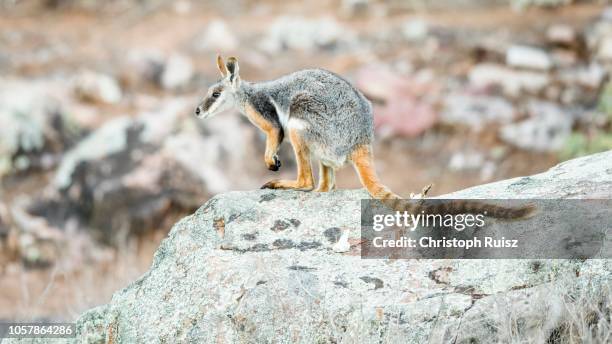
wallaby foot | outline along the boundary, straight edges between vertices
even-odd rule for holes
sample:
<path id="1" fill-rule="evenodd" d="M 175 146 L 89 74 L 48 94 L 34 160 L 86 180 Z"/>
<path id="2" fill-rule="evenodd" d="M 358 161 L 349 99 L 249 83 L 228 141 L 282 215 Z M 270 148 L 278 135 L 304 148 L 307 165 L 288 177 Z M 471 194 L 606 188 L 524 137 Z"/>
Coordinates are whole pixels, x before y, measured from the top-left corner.
<path id="1" fill-rule="evenodd" d="M 333 168 L 325 165 L 319 161 L 319 181 L 318 186 L 315 192 L 327 192 L 335 189 L 335 172 Z"/>
<path id="2" fill-rule="evenodd" d="M 289 189 L 305 191 L 311 191 L 314 187 L 313 183 L 304 182 L 289 180 L 273 180 L 264 184 L 260 189 Z"/>

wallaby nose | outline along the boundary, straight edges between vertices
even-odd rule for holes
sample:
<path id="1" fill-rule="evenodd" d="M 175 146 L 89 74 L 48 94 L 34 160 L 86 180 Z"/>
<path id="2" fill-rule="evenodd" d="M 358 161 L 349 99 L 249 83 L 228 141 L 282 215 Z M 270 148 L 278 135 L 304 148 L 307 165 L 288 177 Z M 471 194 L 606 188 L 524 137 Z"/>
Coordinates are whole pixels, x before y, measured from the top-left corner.
<path id="1" fill-rule="evenodd" d="M 200 107 L 196 108 L 195 113 L 197 115 L 201 114 L 200 113 L 200 108 L 198 108 Z"/>

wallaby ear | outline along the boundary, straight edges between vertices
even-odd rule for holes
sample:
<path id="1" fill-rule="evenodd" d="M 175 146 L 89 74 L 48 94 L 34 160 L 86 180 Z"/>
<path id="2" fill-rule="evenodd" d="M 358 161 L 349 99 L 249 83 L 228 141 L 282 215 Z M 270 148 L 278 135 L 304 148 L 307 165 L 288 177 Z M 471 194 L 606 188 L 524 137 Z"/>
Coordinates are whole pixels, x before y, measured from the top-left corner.
<path id="1" fill-rule="evenodd" d="M 229 72 L 230 78 L 230 82 L 234 83 L 238 80 L 239 76 L 239 67 L 237 59 L 234 57 L 229 57 L 226 65 Z"/>
<path id="2" fill-rule="evenodd" d="M 217 60 L 216 58 L 217 66 L 218 68 L 222 76 L 222 77 L 226 77 L 228 72 L 224 63 L 223 59 L 220 54 L 217 54 Z"/>

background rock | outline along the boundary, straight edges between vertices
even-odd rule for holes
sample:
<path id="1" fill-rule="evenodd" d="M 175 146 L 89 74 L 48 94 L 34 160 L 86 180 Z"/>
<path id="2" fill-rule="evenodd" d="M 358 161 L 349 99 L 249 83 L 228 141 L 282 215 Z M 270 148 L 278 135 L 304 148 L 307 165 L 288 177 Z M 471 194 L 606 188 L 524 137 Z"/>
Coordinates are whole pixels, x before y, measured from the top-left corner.
<path id="1" fill-rule="evenodd" d="M 159 248 L 150 270 L 136 282 L 115 294 L 110 303 L 85 313 L 78 321 L 79 341 L 95 343 L 104 341 L 139 342 L 163 341 L 256 342 L 271 340 L 298 342 L 392 342 L 419 343 L 430 341 L 468 343 L 512 340 L 545 342 L 560 336 L 580 336 L 597 340 L 597 328 L 610 328 L 605 315 L 609 306 L 612 268 L 609 260 L 387 260 L 361 259 L 359 255 L 360 220 L 360 199 L 369 197 L 363 190 L 341 190 L 325 194 L 284 191 L 233 192 L 216 196 L 192 215 L 178 222 Z M 565 162 L 542 174 L 503 181 L 461 191 L 447 196 L 461 198 L 609 198 L 612 194 L 612 176 L 609 170 L 612 151 Z M 331 249 L 344 231 L 349 231 L 350 251 L 342 254 Z M 577 334 L 571 330 L 587 319 L 593 326 Z"/>
<path id="2" fill-rule="evenodd" d="M 503 98 L 490 96 L 480 95 L 453 94 L 448 96 L 444 99 L 444 108 L 441 114 L 441 122 L 448 124 L 455 125 L 468 126 L 476 130 L 479 130 L 492 123 L 502 124 L 512 122 L 516 112 L 512 104 Z"/>
<path id="3" fill-rule="evenodd" d="M 273 22 L 269 28 L 266 36 L 262 42 L 262 46 L 267 52 L 276 53 L 285 50 L 294 50 L 312 51 L 326 49 L 332 49 L 340 45 L 345 45 L 349 43 L 354 35 L 346 28 L 337 23 L 332 17 L 324 17 L 316 19 L 306 19 L 298 17 L 280 17 Z"/>
<path id="4" fill-rule="evenodd" d="M 194 48 L 199 51 L 226 52 L 234 50 L 239 44 L 239 40 L 230 29 L 225 21 L 221 20 L 213 20 L 208 25 L 204 32 L 197 37 L 194 44 Z"/>
<path id="5" fill-rule="evenodd" d="M 506 54 L 506 62 L 509 66 L 526 68 L 540 70 L 549 70 L 552 66 L 552 60 L 546 52 L 540 49 L 533 47 L 517 45 L 509 47 L 509 48 Z"/>
<path id="6" fill-rule="evenodd" d="M 57 97 L 63 90 L 56 84 L 51 81 L 42 80 L 27 82 L 22 80 L 0 79 L 0 177 L 13 172 L 22 171 L 34 166 L 44 167 L 43 158 L 46 153 L 57 153 L 68 147 L 79 137 L 80 131 L 73 118 L 67 114 Z M 50 88 L 55 88 L 55 92 L 50 92 Z"/>
<path id="7" fill-rule="evenodd" d="M 542 91 L 546 86 L 550 84 L 550 78 L 547 74 L 533 71 L 518 71 L 494 64 L 484 63 L 475 66 L 470 72 L 468 77 L 471 84 L 477 88 L 500 87 L 507 96 L 518 97 L 523 91 L 525 93 L 536 94 Z"/>
<path id="8" fill-rule="evenodd" d="M 546 32 L 546 37 L 549 42 L 555 44 L 560 44 L 566 46 L 571 46 L 575 44 L 578 38 L 578 34 L 574 28 L 568 25 L 561 24 L 557 24 L 548 28 Z"/>
<path id="9" fill-rule="evenodd" d="M 503 140 L 520 148 L 544 152 L 549 151 L 555 151 L 560 149 L 570 134 L 574 118 L 572 114 L 564 110 L 555 104 L 546 102 L 533 101 L 527 104 L 527 113 L 530 117 L 519 122 L 506 125 L 499 129 L 500 136 Z"/>
<path id="10" fill-rule="evenodd" d="M 160 82 L 163 88 L 172 90 L 175 89 L 184 88 L 191 81 L 194 76 L 194 67 L 189 57 L 177 54 L 169 56 L 165 64 L 161 77 Z"/>
<path id="11" fill-rule="evenodd" d="M 74 91 L 77 97 L 85 101 L 92 102 L 97 102 L 105 104 L 115 104 L 120 102 L 122 98 L 122 91 L 117 81 L 112 77 L 108 75 L 91 71 L 84 71 L 75 77 L 73 83 Z"/>
<path id="12" fill-rule="evenodd" d="M 179 99 L 168 103 L 156 112 L 143 114 L 135 119 L 120 117 L 108 122 L 83 140 L 64 156 L 53 179 L 53 183 L 46 188 L 44 196 L 32 200 L 27 208 L 31 214 L 46 220 L 53 226 L 64 229 L 67 223 L 75 220 L 97 233 L 96 238 L 106 242 L 111 242 L 118 237 L 156 228 L 161 220 L 178 209 L 194 209 L 201 199 L 207 196 L 206 180 L 187 165 L 185 161 L 203 161 L 192 156 L 185 158 L 183 153 L 167 147 L 187 133 L 176 133 L 188 103 Z M 195 145 L 204 139 L 197 135 L 190 143 Z M 114 214 L 109 218 L 108 213 Z"/>
<path id="13" fill-rule="evenodd" d="M 163 102 L 155 111 L 143 113 L 135 118 L 119 117 L 109 121 L 86 137 L 63 155 L 51 183 L 38 196 L 24 203 L 23 210 L 37 221 L 46 222 L 46 227 L 65 228 L 74 222 L 91 231 L 97 240 L 113 244 L 124 236 L 143 233 L 164 227 L 163 219 L 174 220 L 173 214 L 192 211 L 200 205 L 200 201 L 214 193 L 227 191 L 231 186 L 252 181 L 246 167 L 230 171 L 229 166 L 244 166 L 245 157 L 252 154 L 249 148 L 254 137 L 247 132 L 236 116 L 219 116 L 206 122 L 205 129 L 201 129 L 199 121 L 189 115 L 192 102 L 183 97 Z M 235 140 L 224 140 L 229 134 L 238 136 Z"/>

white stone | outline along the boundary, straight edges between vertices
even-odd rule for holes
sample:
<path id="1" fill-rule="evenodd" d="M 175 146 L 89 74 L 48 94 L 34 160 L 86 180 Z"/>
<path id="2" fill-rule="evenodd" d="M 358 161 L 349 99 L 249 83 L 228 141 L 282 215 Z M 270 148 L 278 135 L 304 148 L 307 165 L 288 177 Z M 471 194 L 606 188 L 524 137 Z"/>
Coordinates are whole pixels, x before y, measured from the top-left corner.
<path id="1" fill-rule="evenodd" d="M 568 25 L 562 24 L 557 24 L 549 27 L 546 34 L 548 41 L 554 43 L 565 44 L 570 45 L 575 43 L 577 39 L 577 35 L 576 30 L 572 27 Z"/>
<path id="2" fill-rule="evenodd" d="M 520 148 L 532 151 L 545 152 L 551 152 L 558 151 L 566 141 L 570 134 L 574 119 L 573 115 L 565 111 L 556 104 L 552 103 L 537 101 L 528 102 L 527 111 L 530 117 L 522 121 L 506 125 L 499 129 L 500 137 L 506 142 Z"/>
<path id="3" fill-rule="evenodd" d="M 261 43 L 261 47 L 269 53 L 276 53 L 285 49 L 311 51 L 331 47 L 338 44 L 350 42 L 354 36 L 352 32 L 342 26 L 334 19 L 330 17 L 323 17 L 316 19 L 305 19 L 301 17 L 280 17 L 273 22 L 269 28 L 266 36 Z"/>
<path id="4" fill-rule="evenodd" d="M 470 72 L 468 77 L 471 84 L 479 88 L 485 88 L 491 86 L 501 86 L 503 90 L 507 95 L 514 96 L 519 96 L 521 92 L 534 93 L 538 93 L 544 89 L 550 82 L 550 77 L 545 73 L 530 71 L 517 71 L 503 66 L 492 64 L 478 64 Z"/>
<path id="5" fill-rule="evenodd" d="M 552 59 L 547 52 L 541 49 L 533 47 L 517 45 L 514 45 L 509 48 L 506 53 L 506 62 L 509 66 L 539 70 L 549 70 L 553 65 Z"/>
<path id="6" fill-rule="evenodd" d="M 441 118 L 442 122 L 455 125 L 461 125 L 468 126 L 478 131 L 488 124 L 493 123 L 508 123 L 512 121 L 515 115 L 515 110 L 512 104 L 504 98 L 491 96 L 455 94 L 452 94 L 444 98 L 444 107 L 441 113 Z"/>
<path id="7" fill-rule="evenodd" d="M 484 160 L 484 156 L 480 153 L 476 151 L 468 151 L 466 152 L 457 152 L 453 154 L 450 160 L 448 165 L 449 169 L 456 171 L 461 171 L 468 170 L 477 169 L 483 166 Z"/>
<path id="8" fill-rule="evenodd" d="M 186 86 L 190 82 L 194 75 L 194 68 L 192 62 L 188 57 L 183 55 L 173 54 L 167 60 L 161 76 L 161 84 L 163 88 L 172 90 L 182 88 Z"/>
<path id="9" fill-rule="evenodd" d="M 204 32 L 197 39 L 195 45 L 195 49 L 202 51 L 202 50 L 213 51 L 219 53 L 229 52 L 237 48 L 239 44 L 239 40 L 229 27 L 225 21 L 217 19 L 210 22 Z"/>
<path id="10" fill-rule="evenodd" d="M 603 37 L 599 45 L 599 48 L 597 52 L 597 57 L 602 60 L 608 62 L 612 61 L 612 35 L 608 35 L 608 36 Z"/>
<path id="11" fill-rule="evenodd" d="M 109 104 L 116 104 L 120 102 L 122 98 L 122 91 L 117 81 L 109 75 L 92 71 L 83 71 L 74 79 L 73 84 L 75 94 L 81 99 L 87 101 L 104 103 Z"/>
<path id="12" fill-rule="evenodd" d="M 428 22 L 418 19 L 413 19 L 415 20 L 410 20 L 403 24 L 401 30 L 404 37 L 405 38 L 410 41 L 420 41 L 426 38 L 429 32 Z"/>
<path id="13" fill-rule="evenodd" d="M 598 89 L 604 81 L 608 73 L 598 62 L 593 62 L 586 67 L 582 66 L 578 68 L 559 72 L 559 78 L 568 85 L 576 84 L 582 86 L 593 89 Z"/>

